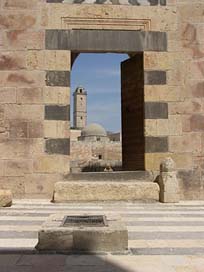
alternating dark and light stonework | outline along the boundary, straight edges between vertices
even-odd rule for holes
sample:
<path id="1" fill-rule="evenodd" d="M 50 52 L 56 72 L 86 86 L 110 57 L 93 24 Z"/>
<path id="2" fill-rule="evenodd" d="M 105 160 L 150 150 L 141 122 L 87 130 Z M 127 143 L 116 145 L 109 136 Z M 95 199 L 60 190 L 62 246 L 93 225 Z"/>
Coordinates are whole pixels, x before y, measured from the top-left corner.
<path id="1" fill-rule="evenodd" d="M 69 115 L 70 95 L 70 86 L 71 56 L 77 56 L 88 49 L 92 52 L 123 52 L 128 54 L 132 57 L 139 53 L 143 60 L 142 88 L 143 98 L 140 108 L 144 114 L 141 119 L 142 134 L 141 149 L 142 168 L 153 171 L 158 171 L 160 163 L 165 157 L 170 156 L 176 162 L 178 173 L 178 178 L 182 199 L 203 199 L 204 195 L 203 184 L 204 159 L 203 126 L 204 113 L 203 108 L 203 23 L 203 4 L 201 0 L 171 1 L 147 1 L 90 1 L 101 5 L 82 5 L 88 1 L 83 1 L 81 5 L 64 4 L 60 1 L 23 0 L 19 1 L 11 0 L 4 0 L 0 6 L 1 21 L 0 44 L 0 187 L 4 189 L 11 189 L 15 196 L 39 197 L 43 195 L 51 198 L 55 182 L 63 179 L 65 175 L 69 173 L 69 158 L 70 119 Z"/>
<path id="2" fill-rule="evenodd" d="M 167 0 L 46 0 L 48 4 L 49 3 L 60 3 L 79 4 L 105 4 L 122 5 L 126 5 L 147 6 L 155 6 L 159 5 L 164 6 L 166 5 L 166 1 L 169 1 Z"/>

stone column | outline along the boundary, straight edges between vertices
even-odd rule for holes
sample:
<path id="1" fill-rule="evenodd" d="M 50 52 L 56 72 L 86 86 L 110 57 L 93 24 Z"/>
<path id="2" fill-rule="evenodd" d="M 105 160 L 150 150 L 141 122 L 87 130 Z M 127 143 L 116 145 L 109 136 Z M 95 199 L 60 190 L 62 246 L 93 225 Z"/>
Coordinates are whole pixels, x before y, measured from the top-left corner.
<path id="1" fill-rule="evenodd" d="M 180 197 L 179 192 L 179 187 L 177 178 L 177 174 L 175 164 L 173 160 L 169 157 L 162 161 L 160 165 L 160 174 L 159 179 L 160 193 L 159 198 L 160 202 L 167 203 L 175 203 L 179 202 Z"/>

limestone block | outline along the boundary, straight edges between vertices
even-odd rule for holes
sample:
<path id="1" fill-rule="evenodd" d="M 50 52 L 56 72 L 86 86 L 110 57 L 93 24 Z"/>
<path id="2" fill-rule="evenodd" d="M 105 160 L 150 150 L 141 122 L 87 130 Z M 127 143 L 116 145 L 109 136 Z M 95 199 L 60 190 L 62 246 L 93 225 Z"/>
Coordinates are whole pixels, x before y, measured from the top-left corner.
<path id="1" fill-rule="evenodd" d="M 202 102 L 200 98 L 195 98 L 191 99 L 185 99 L 185 101 L 181 102 L 169 103 L 169 113 L 172 114 L 185 114 L 198 113 L 202 112 Z"/>
<path id="2" fill-rule="evenodd" d="M 1 159 L 6 159 L 21 158 L 27 158 L 27 157 L 31 151 L 32 142 L 28 139 L 1 139 L 0 141 L 0 145 Z"/>
<path id="3" fill-rule="evenodd" d="M 70 70 L 70 64 L 71 66 L 70 59 L 70 51 L 65 50 L 67 51 L 62 50 L 58 51 L 52 50 L 28 50 L 26 60 L 28 69 L 47 70 L 55 70 L 59 71 L 61 70 L 63 71 Z"/>
<path id="4" fill-rule="evenodd" d="M 0 86 L 5 87 L 40 87 L 45 85 L 45 73 L 42 71 L 26 71 L 28 70 L 23 71 L 23 72 L 19 70 L 20 71 L 0 71 Z"/>
<path id="5" fill-rule="evenodd" d="M 32 11 L 32 12 L 27 11 L 25 12 L 23 11 L 16 13 L 12 11 L 7 11 L 2 13 L 1 16 L 1 20 L 0 25 L 2 28 L 11 29 L 22 30 L 34 28 L 36 25 L 37 19 L 36 12 Z"/>
<path id="6" fill-rule="evenodd" d="M 44 137 L 49 138 L 69 138 L 70 134 L 69 129 L 69 122 L 67 121 L 63 121 L 49 120 L 45 120 L 44 123 Z"/>
<path id="7" fill-rule="evenodd" d="M 12 194 L 10 190 L 0 190 L 0 207 L 10 207 L 12 204 Z"/>
<path id="8" fill-rule="evenodd" d="M 71 231 L 65 231 L 58 229 L 43 229 L 45 230 L 41 230 L 38 235 L 39 242 L 36 248 L 39 250 L 70 250 L 73 246 L 73 232 Z"/>
<path id="9" fill-rule="evenodd" d="M 182 133 L 182 119 L 180 115 L 169 115 L 169 135 L 181 135 Z"/>
<path id="10" fill-rule="evenodd" d="M 17 177 L 11 176 L 13 177 L 0 177 L 0 189 L 5 190 L 10 190 L 15 197 L 17 198 L 21 198 L 25 193 L 25 176 L 21 176 Z"/>
<path id="11" fill-rule="evenodd" d="M 202 135 L 199 133 L 193 132 L 195 133 L 190 133 L 180 136 L 170 136 L 169 139 L 169 151 L 172 152 L 192 152 L 195 154 L 200 154 L 201 150 L 201 139 Z"/>
<path id="12" fill-rule="evenodd" d="M 32 172 L 32 160 L 16 159 L 12 159 L 14 160 L 6 160 L 5 162 L 5 166 L 4 175 L 7 176 L 23 176 L 24 174 L 28 174 Z"/>
<path id="13" fill-rule="evenodd" d="M 6 33 L 6 37 L 8 44 L 8 48 L 11 49 L 43 49 L 44 47 L 45 36 L 45 32 L 41 30 L 39 31 L 29 31 L 15 30 L 11 30 Z"/>
<path id="14" fill-rule="evenodd" d="M 172 54 L 171 54 L 164 52 L 145 52 L 144 57 L 144 69 L 146 70 L 150 69 L 155 70 L 159 69 L 162 70 L 166 70 L 170 69 L 171 65 L 171 58 L 173 57 Z"/>
<path id="15" fill-rule="evenodd" d="M 32 87 L 30 88 L 18 88 L 17 91 L 17 103 L 20 104 L 42 104 L 43 102 L 43 92 L 41 88 Z"/>
<path id="16" fill-rule="evenodd" d="M 32 121 L 43 120 L 44 118 L 44 109 L 43 105 L 25 105 L 11 104 L 7 104 L 5 107 L 5 118 L 9 120 L 34 120 Z"/>
<path id="17" fill-rule="evenodd" d="M 70 225 L 64 226 L 63 223 L 66 216 L 74 215 L 70 213 L 64 214 L 55 214 L 50 216 L 43 225 L 41 229 L 38 233 L 38 243 L 36 247 L 39 250 L 53 250 L 57 251 L 61 250 L 66 251 L 72 251 L 99 252 L 103 251 L 110 252 L 125 252 L 128 247 L 128 235 L 127 228 L 120 218 L 109 214 L 105 214 L 106 218 L 106 225 L 98 227 L 97 226 L 75 225 Z M 87 214 L 80 214 L 80 216 L 87 216 Z"/>
<path id="18" fill-rule="evenodd" d="M 43 196 L 50 199 L 52 198 L 54 188 L 54 184 L 55 184 L 57 179 L 59 179 L 60 174 L 40 174 L 34 173 L 36 174 L 31 174 L 26 176 L 25 191 L 26 197 L 30 198 L 34 198 L 34 196 Z"/>
<path id="19" fill-rule="evenodd" d="M 54 51 L 46 50 L 45 52 L 44 50 L 45 65 L 45 69 L 48 70 L 60 70 L 64 71 L 72 69 L 71 68 L 71 60 L 70 51 L 66 50 L 66 51 L 61 50 L 59 51 Z"/>
<path id="20" fill-rule="evenodd" d="M 25 52 L 18 52 L 9 51 L 5 52 L 1 52 L 0 55 L 0 70 L 17 70 L 24 69 L 26 68 L 25 59 Z"/>
<path id="21" fill-rule="evenodd" d="M 181 99 L 182 94 L 181 93 L 180 88 L 179 86 L 175 86 L 161 85 L 145 85 L 144 87 L 145 99 L 146 103 L 148 101 L 168 101 L 166 102 L 175 101 L 180 101 Z"/>
<path id="22" fill-rule="evenodd" d="M 175 164 L 171 157 L 167 158 L 160 164 L 160 172 L 159 181 L 160 191 L 159 198 L 160 202 L 167 203 L 175 203 L 179 202 L 180 197 L 179 192 L 179 187 L 177 177 L 177 173 L 175 169 Z"/>
<path id="23" fill-rule="evenodd" d="M 1 89 L 0 87 L 0 103 L 2 104 L 7 103 L 11 104 L 12 103 L 16 103 L 16 89 L 14 88 L 6 88 L 2 87 Z"/>
<path id="24" fill-rule="evenodd" d="M 176 164 L 178 169 L 187 169 L 192 168 L 193 164 L 192 159 L 192 153 L 189 152 L 181 153 L 177 151 L 174 153 L 146 153 L 145 156 L 145 162 L 146 170 L 154 170 L 158 171 L 160 169 L 160 165 L 161 161 L 165 159 L 167 156 L 171 156 L 174 161 L 175 159 Z"/>
<path id="25" fill-rule="evenodd" d="M 38 5 L 39 0 L 28 0 L 30 1 L 24 0 L 5 0 L 3 6 L 3 8 L 12 9 L 32 9 L 37 8 L 37 3 Z"/>
<path id="26" fill-rule="evenodd" d="M 37 157 L 36 158 L 34 161 L 34 172 L 43 173 L 60 173 L 65 174 L 69 172 L 69 156 L 59 155 L 47 155 Z"/>
<path id="27" fill-rule="evenodd" d="M 43 122 L 41 121 L 31 121 L 33 122 L 29 122 L 28 125 L 28 137 L 31 138 L 43 138 L 44 133 L 43 128 Z"/>
<path id="28" fill-rule="evenodd" d="M 69 103 L 70 97 L 70 88 L 68 87 L 51 87 L 47 86 L 43 88 L 43 95 L 44 103 L 47 104 L 65 104 Z"/>
<path id="29" fill-rule="evenodd" d="M 109 181 L 105 182 L 100 181 L 100 182 L 94 181 L 96 182 L 86 182 L 82 181 L 76 182 L 67 181 L 63 182 L 58 182 L 55 184 L 54 197 L 54 202 L 58 203 L 62 202 L 77 201 L 98 201 L 131 200 L 158 200 L 159 189 L 158 184 L 151 182 L 113 182 Z"/>

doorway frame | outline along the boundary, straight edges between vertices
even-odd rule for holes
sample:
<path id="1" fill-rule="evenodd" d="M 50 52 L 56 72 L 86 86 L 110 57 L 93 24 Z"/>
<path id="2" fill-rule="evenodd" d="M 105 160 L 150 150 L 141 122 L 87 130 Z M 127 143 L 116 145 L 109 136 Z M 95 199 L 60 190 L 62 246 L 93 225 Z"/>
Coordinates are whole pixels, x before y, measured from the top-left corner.
<path id="1" fill-rule="evenodd" d="M 71 66 L 73 63 L 71 56 L 76 56 L 80 53 L 126 53 L 130 55 L 139 52 L 143 52 L 144 60 L 146 52 L 152 52 L 156 54 L 162 52 L 167 52 L 167 32 L 151 31 L 125 30 L 113 29 L 87 29 L 85 25 L 83 29 L 47 29 L 45 32 L 45 49 L 55 51 L 66 51 L 70 56 L 70 62 L 66 71 L 64 70 L 46 71 L 46 86 L 59 87 L 66 87 L 70 89 L 70 76 Z M 152 170 L 151 154 L 163 154 L 164 158 L 169 151 L 168 144 L 168 135 L 160 135 L 154 136 L 148 135 L 146 128 L 147 120 L 168 119 L 168 102 L 156 101 L 148 101 L 144 100 L 145 146 L 144 162 L 145 170 Z M 167 84 L 167 71 L 162 68 L 148 69 L 144 65 L 144 91 L 147 87 Z M 55 154 L 60 152 L 69 158 L 70 152 L 70 139 L 66 136 L 59 139 L 46 139 L 46 145 L 49 154 Z M 68 113 L 68 120 L 70 123 L 70 101 L 68 101 L 67 105 L 55 105 L 57 112 L 58 110 L 59 120 L 64 120 L 66 110 Z M 49 112 L 53 110 L 48 107 L 54 107 L 49 105 L 45 105 L 45 111 Z M 53 120 L 50 118 L 46 119 L 46 114 L 45 116 L 45 120 Z M 63 153 L 63 149 L 68 151 Z"/>

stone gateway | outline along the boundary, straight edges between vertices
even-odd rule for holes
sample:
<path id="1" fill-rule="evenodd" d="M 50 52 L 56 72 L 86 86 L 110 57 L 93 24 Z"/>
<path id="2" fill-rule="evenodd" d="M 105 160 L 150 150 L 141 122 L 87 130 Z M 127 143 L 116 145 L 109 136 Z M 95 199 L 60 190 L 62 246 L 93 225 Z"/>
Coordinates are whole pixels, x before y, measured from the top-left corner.
<path id="1" fill-rule="evenodd" d="M 95 53 L 126 53 L 130 58 L 121 64 L 122 140 L 123 171 L 150 171 L 158 176 L 161 160 L 170 156 L 175 162 L 181 199 L 203 199 L 204 195 L 204 124 L 204 109 L 203 105 L 204 71 L 203 59 L 204 53 L 204 41 L 203 37 L 204 23 L 203 13 L 204 5 L 201 0 L 103 0 L 90 1 L 60 0 L 2 0 L 0 7 L 0 146 L 0 188 L 12 191 L 14 197 L 40 198 L 51 197 L 56 182 L 66 180 L 70 171 L 70 74 L 72 65 L 79 54 L 84 52 Z M 78 111 L 75 117 L 86 118 L 85 112 L 80 117 Z M 78 126 L 82 125 L 76 120 Z"/>

